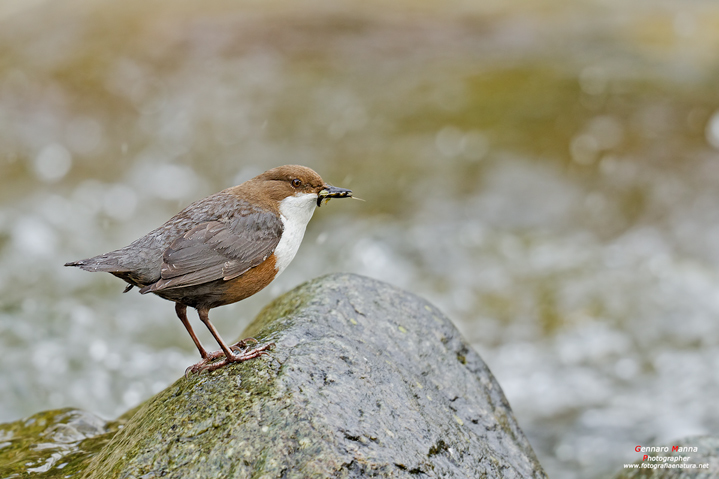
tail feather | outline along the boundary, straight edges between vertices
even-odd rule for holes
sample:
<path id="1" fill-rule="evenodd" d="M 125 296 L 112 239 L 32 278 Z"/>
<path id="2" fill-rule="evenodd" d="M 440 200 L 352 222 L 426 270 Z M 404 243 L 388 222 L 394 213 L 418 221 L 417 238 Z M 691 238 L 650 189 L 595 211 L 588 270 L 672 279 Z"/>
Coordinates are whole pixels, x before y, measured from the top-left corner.
<path id="1" fill-rule="evenodd" d="M 126 288 L 125 292 L 129 291 L 133 285 L 140 288 L 155 282 L 160 278 L 160 266 L 140 255 L 133 256 L 122 250 L 118 250 L 90 258 L 66 263 L 65 266 L 79 267 L 82 270 L 90 272 L 105 272 L 110 273 L 131 285 Z"/>
<path id="2" fill-rule="evenodd" d="M 109 272 L 113 273 L 122 272 L 128 272 L 127 268 L 120 265 L 117 259 L 108 254 L 104 254 L 91 258 L 65 263 L 66 266 L 78 267 L 86 271 L 93 272 Z"/>

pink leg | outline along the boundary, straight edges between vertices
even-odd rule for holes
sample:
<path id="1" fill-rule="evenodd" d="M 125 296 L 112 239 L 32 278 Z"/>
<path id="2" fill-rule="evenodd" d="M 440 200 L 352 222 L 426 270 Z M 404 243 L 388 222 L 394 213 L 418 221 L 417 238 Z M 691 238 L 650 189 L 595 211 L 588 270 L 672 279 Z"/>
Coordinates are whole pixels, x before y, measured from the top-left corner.
<path id="1" fill-rule="evenodd" d="M 272 343 L 247 351 L 247 341 L 251 341 L 258 342 L 253 338 L 249 338 L 238 342 L 230 346 L 225 343 L 214 326 L 209 319 L 209 309 L 205 308 L 199 308 L 198 312 L 200 319 L 207 327 L 220 346 L 221 350 L 209 353 L 205 353 L 202 360 L 186 370 L 186 375 L 191 372 L 200 372 L 204 370 L 213 371 L 234 362 L 240 362 L 255 358 L 267 353 L 267 351 L 275 345 Z M 221 358 L 223 355 L 225 359 L 212 363 L 213 360 Z M 234 349 L 237 353 L 233 352 Z"/>
<path id="2" fill-rule="evenodd" d="M 201 356 L 204 359 L 208 357 L 208 353 L 204 348 L 194 332 L 190 324 L 186 314 L 187 306 L 180 303 L 176 303 L 176 313 L 190 335 L 193 341 L 198 349 Z"/>

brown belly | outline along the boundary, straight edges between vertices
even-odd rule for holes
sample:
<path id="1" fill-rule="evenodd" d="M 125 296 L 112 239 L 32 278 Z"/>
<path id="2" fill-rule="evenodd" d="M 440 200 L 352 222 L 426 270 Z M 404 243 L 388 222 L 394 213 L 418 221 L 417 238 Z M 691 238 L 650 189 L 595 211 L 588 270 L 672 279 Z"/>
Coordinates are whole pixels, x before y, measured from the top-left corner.
<path id="1" fill-rule="evenodd" d="M 226 281 L 222 279 L 203 284 L 155 292 L 160 297 L 192 307 L 199 308 L 212 308 L 237 302 L 255 294 L 270 284 L 275 277 L 277 272 L 275 267 L 276 263 L 274 253 L 262 263 L 236 278 Z"/>

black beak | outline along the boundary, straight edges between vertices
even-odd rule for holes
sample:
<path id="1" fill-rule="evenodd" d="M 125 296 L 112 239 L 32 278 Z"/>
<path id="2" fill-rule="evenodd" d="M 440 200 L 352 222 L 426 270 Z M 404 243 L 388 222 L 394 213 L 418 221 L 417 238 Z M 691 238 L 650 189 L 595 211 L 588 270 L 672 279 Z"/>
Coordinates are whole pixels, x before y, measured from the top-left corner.
<path id="1" fill-rule="evenodd" d="M 352 191 L 348 189 L 341 188 L 327 185 L 318 193 L 317 206 L 320 207 L 324 203 L 328 201 L 332 198 L 341 198 L 352 197 Z"/>

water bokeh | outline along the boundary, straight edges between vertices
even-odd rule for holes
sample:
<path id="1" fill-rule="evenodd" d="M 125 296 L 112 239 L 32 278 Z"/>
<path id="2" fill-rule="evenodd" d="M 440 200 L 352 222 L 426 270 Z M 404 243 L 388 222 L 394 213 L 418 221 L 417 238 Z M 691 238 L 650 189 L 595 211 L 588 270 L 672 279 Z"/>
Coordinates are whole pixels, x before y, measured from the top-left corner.
<path id="1" fill-rule="evenodd" d="M 4 2 L 0 14 L 0 421 L 11 421 L 46 409 L 75 406 L 112 419 L 172 383 L 198 357 L 169 302 L 136 293 L 120 294 L 124 283 L 109 275 L 84 273 L 61 264 L 119 248 L 150 231 L 192 201 L 243 181 L 271 167 L 291 163 L 310 165 L 332 184 L 353 189 L 365 202 L 336 199 L 316 212 L 296 260 L 269 288 L 246 301 L 211 311 L 213 320 L 225 338 L 234 339 L 268 301 L 306 280 L 335 271 L 353 272 L 384 280 L 428 298 L 445 312 L 490 365 L 550 478 L 601 477 L 638 458 L 633 447 L 719 430 L 715 399 L 719 393 L 719 179 L 719 6 L 709 0 L 625 2 L 619 0 L 395 3 L 313 2 L 121 2 L 78 0 L 67 2 Z M 203 343 L 212 344 L 209 334 L 192 318 Z"/>

